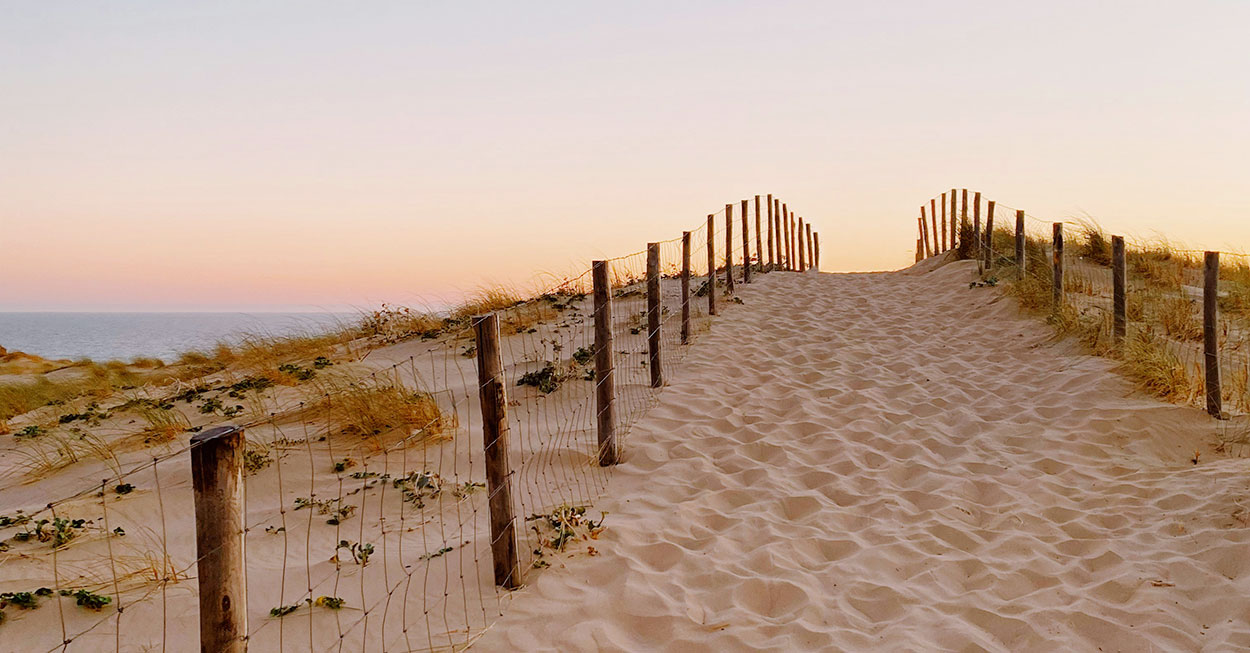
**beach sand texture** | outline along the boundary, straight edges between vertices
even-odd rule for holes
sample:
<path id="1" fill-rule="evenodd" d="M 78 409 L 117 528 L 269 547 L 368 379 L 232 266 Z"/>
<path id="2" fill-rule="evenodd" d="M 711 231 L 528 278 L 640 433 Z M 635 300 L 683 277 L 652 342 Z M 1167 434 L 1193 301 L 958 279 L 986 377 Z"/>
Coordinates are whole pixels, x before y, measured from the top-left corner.
<path id="1" fill-rule="evenodd" d="M 736 650 L 1084 651 L 1229 650 L 1250 648 L 1250 556 L 1246 555 L 1250 518 L 1250 462 L 1214 453 L 1215 425 L 1201 411 L 1146 399 L 1114 372 L 1114 362 L 1081 354 L 1071 344 L 1054 342 L 1046 324 L 1019 315 L 1012 301 L 993 289 L 968 289 L 975 264 L 923 262 L 903 272 L 864 274 L 772 274 L 738 290 L 746 305 L 732 307 L 675 371 L 655 407 L 632 429 L 598 510 L 610 512 L 595 555 L 572 555 L 512 596 L 504 614 L 472 648 L 479 651 Z"/>

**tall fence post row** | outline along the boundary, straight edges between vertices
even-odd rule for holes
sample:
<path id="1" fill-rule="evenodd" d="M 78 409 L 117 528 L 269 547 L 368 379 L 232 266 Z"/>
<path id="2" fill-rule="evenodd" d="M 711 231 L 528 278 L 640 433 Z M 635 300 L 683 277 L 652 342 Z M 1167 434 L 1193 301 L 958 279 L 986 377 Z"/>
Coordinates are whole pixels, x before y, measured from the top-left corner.
<path id="1" fill-rule="evenodd" d="M 754 196 L 755 222 L 755 251 L 758 269 L 762 273 L 764 270 L 764 264 L 765 258 L 762 247 L 761 217 L 760 204 L 760 195 Z"/>
<path id="2" fill-rule="evenodd" d="M 479 391 L 490 520 L 491 545 L 495 585 L 514 590 L 522 585 L 517 548 L 517 538 L 510 480 L 508 403 L 504 376 L 497 313 L 473 316 L 471 322 L 475 333 Z"/>
<path id="3" fill-rule="evenodd" d="M 1025 214 L 1023 210 L 1017 210 L 1016 214 L 1015 237 L 1015 255 L 1018 278 L 1023 278 L 1026 270 L 1025 253 Z"/>
<path id="4" fill-rule="evenodd" d="M 733 244 L 733 204 L 725 204 L 725 221 L 726 225 L 725 242 L 725 274 L 726 292 L 732 295 L 734 291 L 733 260 L 732 254 Z"/>
<path id="5" fill-rule="evenodd" d="M 615 397 L 612 324 L 612 304 L 609 262 L 600 260 L 592 263 L 595 346 L 594 344 L 598 443 L 599 447 L 599 465 L 604 466 L 615 465 L 618 460 L 616 433 Z M 714 268 L 709 277 L 715 279 Z"/>
<path id="6" fill-rule="evenodd" d="M 987 202 L 987 212 L 984 236 L 983 256 L 985 269 L 990 269 L 993 264 L 993 222 L 996 202 L 992 200 Z"/>
<path id="7" fill-rule="evenodd" d="M 691 232 L 684 231 L 682 237 L 682 265 L 681 288 L 681 344 L 688 344 L 690 333 L 690 287 L 691 265 Z"/>
<path id="8" fill-rule="evenodd" d="M 708 272 L 707 285 L 708 309 L 709 315 L 717 315 L 716 306 L 716 279 L 715 240 L 714 227 L 715 225 L 714 214 L 709 214 L 707 218 L 707 238 L 706 245 Z"/>
<path id="9" fill-rule="evenodd" d="M 660 274 L 660 243 L 648 243 L 647 248 L 646 277 L 648 340 L 649 363 L 651 387 L 658 388 L 663 386 L 661 323 Z"/>
<path id="10" fill-rule="evenodd" d="M 221 426 L 193 435 L 190 452 L 194 500 L 201 651 L 244 653 L 248 631 L 243 502 L 243 478 L 245 441 L 243 429 L 235 426 Z"/>
<path id="11" fill-rule="evenodd" d="M 769 193 L 769 199 L 768 203 L 769 207 L 769 214 L 768 218 L 769 222 L 769 271 L 772 271 L 776 269 L 776 256 L 773 250 L 773 194 Z"/>
<path id="12" fill-rule="evenodd" d="M 1205 368 L 1205 388 L 1207 412 L 1215 418 L 1223 418 L 1218 346 L 1218 295 L 1219 253 L 1215 251 L 1206 251 L 1204 255 L 1203 316 L 1203 333 Z"/>
<path id="13" fill-rule="evenodd" d="M 1059 312 L 1063 304 L 1064 282 L 1064 247 L 1062 223 L 1056 221 L 1052 226 L 1052 308 L 1055 313 Z"/>
<path id="14" fill-rule="evenodd" d="M 750 246 L 749 218 L 748 207 L 748 200 L 742 199 L 741 205 L 742 240 L 743 250 L 742 256 L 743 266 L 743 283 L 747 284 L 751 283 Z"/>

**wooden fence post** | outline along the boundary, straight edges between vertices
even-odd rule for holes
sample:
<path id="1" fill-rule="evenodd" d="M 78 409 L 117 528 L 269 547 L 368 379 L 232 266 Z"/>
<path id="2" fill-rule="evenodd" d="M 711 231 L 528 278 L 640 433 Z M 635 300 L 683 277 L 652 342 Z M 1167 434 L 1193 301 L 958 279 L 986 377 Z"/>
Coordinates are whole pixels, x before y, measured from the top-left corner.
<path id="1" fill-rule="evenodd" d="M 918 229 L 917 248 L 915 262 L 919 262 L 926 257 L 926 241 L 924 233 L 924 220 L 923 217 L 918 218 Z"/>
<path id="2" fill-rule="evenodd" d="M 1204 258 L 1203 323 L 1205 370 L 1205 388 L 1207 412 L 1218 419 L 1223 419 L 1218 344 L 1218 296 L 1219 252 L 1206 250 Z"/>
<path id="3" fill-rule="evenodd" d="M 691 265 L 691 235 L 690 231 L 684 231 L 682 237 L 682 265 L 681 288 L 681 344 L 688 344 L 690 332 L 690 287 Z"/>
<path id="4" fill-rule="evenodd" d="M 725 239 L 725 256 L 726 292 L 732 295 L 734 291 L 733 259 L 732 255 L 733 245 L 733 204 L 725 204 L 725 211 L 726 230 Z"/>
<path id="5" fill-rule="evenodd" d="M 987 213 L 985 229 L 983 233 L 984 244 L 983 249 L 984 268 L 988 270 L 992 268 L 993 262 L 992 254 L 993 248 L 993 222 L 996 202 L 992 200 L 987 202 Z"/>
<path id="6" fill-rule="evenodd" d="M 471 321 L 475 334 L 480 404 L 484 442 L 484 459 L 486 468 L 492 554 L 495 584 L 508 589 L 515 589 L 521 586 L 521 575 L 518 559 L 514 509 L 511 494 L 509 449 L 510 429 L 507 411 L 508 402 L 499 339 L 498 315 L 494 313 L 472 316 Z"/>
<path id="7" fill-rule="evenodd" d="M 935 255 L 941 253 L 940 248 L 942 244 L 939 233 L 938 226 L 938 220 L 936 208 L 936 199 L 930 199 L 930 217 L 932 224 L 932 238 L 933 252 Z"/>
<path id="8" fill-rule="evenodd" d="M 981 253 L 982 245 L 980 208 L 981 202 L 981 196 L 980 192 L 975 192 L 973 203 L 973 246 L 971 250 L 978 263 L 978 270 L 980 274 L 984 272 Z M 967 193 L 965 188 L 965 203 L 966 205 Z"/>
<path id="9" fill-rule="evenodd" d="M 951 230 L 951 249 L 958 247 L 958 239 L 960 238 L 959 229 L 957 223 L 961 224 L 962 217 L 957 216 L 956 205 L 956 189 L 952 188 L 950 192 L 950 206 L 951 218 L 950 222 Z"/>
<path id="10" fill-rule="evenodd" d="M 757 269 L 762 273 L 764 270 L 765 257 L 762 246 L 762 241 L 763 237 L 761 227 L 760 195 L 755 195 L 754 200 L 755 234 L 755 244 L 756 246 L 755 253 L 757 261 Z"/>
<path id="11" fill-rule="evenodd" d="M 796 218 L 794 212 L 790 212 L 790 222 L 789 226 L 790 240 L 790 245 L 791 269 L 797 271 L 800 263 L 797 258 L 797 251 L 798 245 L 795 231 L 796 229 Z"/>
<path id="12" fill-rule="evenodd" d="M 1026 271 L 1025 248 L 1025 214 L 1023 210 L 1017 210 L 1016 215 L 1015 242 L 1015 253 L 1018 278 L 1023 278 Z"/>
<path id="13" fill-rule="evenodd" d="M 798 272 L 804 272 L 807 268 L 807 263 L 805 253 L 805 248 L 803 242 L 804 220 L 800 217 L 797 222 L 797 244 L 796 242 L 798 253 Z"/>
<path id="14" fill-rule="evenodd" d="M 814 257 L 816 270 L 819 272 L 820 270 L 820 262 L 821 260 L 820 255 L 819 234 L 818 232 L 813 235 L 814 241 Z"/>
<path id="15" fill-rule="evenodd" d="M 646 280 L 647 286 L 647 315 L 648 331 L 647 335 L 651 384 L 653 388 L 663 387 L 661 323 L 660 272 L 660 243 L 648 243 L 647 248 Z"/>
<path id="16" fill-rule="evenodd" d="M 926 213 L 925 211 L 926 207 L 922 205 L 920 208 L 920 219 L 922 235 L 924 241 L 925 253 L 926 258 L 933 255 L 932 246 L 932 241 L 930 235 Z"/>
<path id="17" fill-rule="evenodd" d="M 808 254 L 807 260 L 808 262 L 808 270 L 815 269 L 815 252 L 813 244 L 813 234 L 810 222 L 806 223 L 806 242 Z"/>
<path id="18" fill-rule="evenodd" d="M 783 262 L 782 269 L 788 271 L 792 269 L 792 262 L 790 254 L 789 213 L 787 203 L 781 203 L 781 224 L 783 243 Z"/>
<path id="19" fill-rule="evenodd" d="M 1063 286 L 1064 278 L 1063 259 L 1064 249 L 1062 223 L 1056 221 L 1052 226 L 1053 235 L 1052 246 L 1052 279 L 1053 309 L 1057 314 L 1062 307 L 1064 290 Z"/>
<path id="20" fill-rule="evenodd" d="M 612 307 L 610 273 L 608 261 L 594 261 L 592 265 L 593 286 L 594 290 L 595 366 L 597 425 L 599 449 L 599 465 L 604 466 L 615 465 L 619 459 L 616 438 L 615 399 L 612 322 Z M 715 277 L 714 270 L 710 277 Z"/>
<path id="21" fill-rule="evenodd" d="M 707 218 L 707 240 L 706 244 L 708 271 L 707 286 L 708 308 L 709 315 L 713 316 L 717 315 L 716 304 L 716 271 L 714 229 L 714 214 L 709 214 Z"/>
<path id="22" fill-rule="evenodd" d="M 194 495 L 201 651 L 243 653 L 246 649 L 248 631 L 243 502 L 244 430 L 236 426 L 220 426 L 192 435 L 190 455 Z"/>
<path id="23" fill-rule="evenodd" d="M 774 209 L 773 205 L 774 201 L 771 194 L 768 194 L 767 199 L 767 268 L 769 272 L 775 269 L 774 232 Z"/>
<path id="24" fill-rule="evenodd" d="M 1113 291 L 1113 342 L 1118 347 L 1122 346 L 1126 336 L 1127 328 L 1127 297 L 1125 248 L 1123 237 L 1112 235 L 1112 269 Z"/>
<path id="25" fill-rule="evenodd" d="M 781 204 L 779 200 L 775 200 L 774 210 L 775 236 L 775 257 L 776 269 L 783 269 L 783 256 L 782 245 L 784 240 L 781 229 L 782 222 L 781 213 Z"/>
<path id="26" fill-rule="evenodd" d="M 751 257 L 750 250 L 750 233 L 749 229 L 748 200 L 744 199 L 741 202 L 741 215 L 743 252 L 742 256 L 743 264 L 743 284 L 751 283 L 751 276 L 752 274 L 750 262 Z"/>
<path id="27" fill-rule="evenodd" d="M 946 193 L 941 193 L 941 213 L 942 235 L 942 247 L 943 251 L 949 250 L 948 243 L 949 242 L 953 244 L 953 238 L 949 241 L 948 241 L 947 218 L 947 210 Z"/>

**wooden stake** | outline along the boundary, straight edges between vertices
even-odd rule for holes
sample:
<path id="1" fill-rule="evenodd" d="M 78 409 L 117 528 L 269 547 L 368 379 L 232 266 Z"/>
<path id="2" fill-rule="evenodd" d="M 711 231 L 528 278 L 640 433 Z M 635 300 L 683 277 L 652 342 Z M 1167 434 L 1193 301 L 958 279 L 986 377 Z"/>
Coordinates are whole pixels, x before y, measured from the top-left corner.
<path id="1" fill-rule="evenodd" d="M 984 269 L 991 269 L 993 262 L 992 256 L 993 240 L 993 224 L 995 208 L 995 201 L 988 201 L 986 223 L 984 234 L 984 245 L 983 249 L 984 265 Z"/>
<path id="2" fill-rule="evenodd" d="M 973 204 L 973 244 L 972 253 L 978 263 L 978 271 L 984 273 L 984 268 L 982 264 L 981 247 L 982 243 L 981 230 L 981 219 L 980 212 L 981 196 L 980 192 L 975 192 Z M 966 205 L 967 192 L 965 188 L 964 195 Z"/>
<path id="3" fill-rule="evenodd" d="M 776 261 L 774 246 L 774 201 L 770 193 L 767 197 L 767 270 L 771 271 L 775 269 Z"/>
<path id="4" fill-rule="evenodd" d="M 820 254 L 819 235 L 818 232 L 813 235 L 814 241 L 814 253 L 815 267 L 819 272 L 820 268 L 820 263 L 821 259 Z"/>
<path id="5" fill-rule="evenodd" d="M 813 242 L 813 235 L 810 222 L 806 223 L 806 242 L 808 255 L 807 258 L 809 270 L 816 268 L 815 261 L 815 252 Z"/>
<path id="6" fill-rule="evenodd" d="M 750 261 L 751 257 L 750 248 L 749 218 L 748 213 L 748 200 L 744 199 L 741 203 L 742 241 L 743 249 L 742 257 L 743 265 L 743 284 L 751 283 L 751 268 Z"/>
<path id="7" fill-rule="evenodd" d="M 932 223 L 932 243 L 934 255 L 941 253 L 940 248 L 942 245 L 938 228 L 938 219 L 935 199 L 931 199 L 930 204 L 930 219 Z"/>
<path id="8" fill-rule="evenodd" d="M 647 243 L 647 296 L 648 344 L 651 385 L 654 389 L 663 386 L 661 323 L 660 270 L 660 245 L 656 243 Z"/>
<path id="9" fill-rule="evenodd" d="M 803 272 L 807 270 L 807 262 L 805 254 L 805 249 L 803 242 L 804 220 L 800 217 L 797 222 L 797 233 L 798 240 L 797 244 L 798 254 L 798 271 Z"/>
<path id="10" fill-rule="evenodd" d="M 922 204 L 920 208 L 921 213 L 920 218 L 922 237 L 924 242 L 925 256 L 926 258 L 933 255 L 933 249 L 929 231 L 928 222 L 926 218 L 925 208 Z"/>
<path id="11" fill-rule="evenodd" d="M 1016 217 L 1015 242 L 1015 254 L 1018 278 L 1023 279 L 1026 270 L 1025 251 L 1025 214 L 1023 210 L 1017 210 Z"/>
<path id="12" fill-rule="evenodd" d="M 796 234 L 796 220 L 795 213 L 791 211 L 789 228 L 790 236 L 790 255 L 792 263 L 792 270 L 798 271 L 801 266 L 797 258 L 797 254 L 798 244 Z"/>
<path id="13" fill-rule="evenodd" d="M 592 268 L 594 299 L 595 348 L 597 426 L 599 449 L 599 464 L 604 467 L 618 463 L 618 451 L 616 439 L 615 399 L 612 324 L 612 303 L 609 265 L 607 261 L 593 261 Z M 715 278 L 714 272 L 709 277 Z"/>
<path id="14" fill-rule="evenodd" d="M 948 241 L 948 231 L 947 210 L 946 193 L 941 193 L 941 211 L 942 233 L 942 248 L 944 252 L 949 249 L 948 242 L 953 245 L 953 237 Z"/>
<path id="15" fill-rule="evenodd" d="M 690 288 L 691 266 L 691 232 L 684 230 L 682 238 L 682 265 L 681 288 L 681 344 L 688 344 L 690 333 Z"/>
<path id="16" fill-rule="evenodd" d="M 762 237 L 761 222 L 762 220 L 760 208 L 760 195 L 755 195 L 754 200 L 755 234 L 755 245 L 756 269 L 763 273 L 764 268 L 765 256 L 763 252 L 762 243 L 763 235 Z"/>
<path id="17" fill-rule="evenodd" d="M 714 229 L 714 214 L 709 214 L 707 218 L 707 241 L 706 245 L 708 270 L 707 285 L 708 309 L 709 315 L 713 316 L 717 315 L 716 304 L 716 271 Z"/>
<path id="18" fill-rule="evenodd" d="M 244 431 L 236 426 L 219 426 L 192 436 L 190 453 L 194 498 L 201 651 L 246 652 L 248 631 L 243 502 Z"/>
<path id="19" fill-rule="evenodd" d="M 475 333 L 480 405 L 483 432 L 488 501 L 490 514 L 491 544 L 495 584 L 508 589 L 518 589 L 521 585 L 521 576 L 517 552 L 516 522 L 511 494 L 509 448 L 510 424 L 507 412 L 508 403 L 499 338 L 498 316 L 494 313 L 472 316 L 471 321 Z"/>
<path id="20" fill-rule="evenodd" d="M 725 241 L 725 260 L 726 292 L 732 295 L 734 292 L 733 257 L 733 204 L 725 204 L 725 211 L 726 228 Z"/>
<path id="21" fill-rule="evenodd" d="M 782 220 L 781 205 L 779 200 L 775 200 L 773 217 L 775 229 L 775 269 L 783 269 L 783 259 L 782 244 L 784 239 L 781 228 Z"/>
<path id="22" fill-rule="evenodd" d="M 960 237 L 958 224 L 960 223 L 960 218 L 957 214 L 956 207 L 956 189 L 951 189 L 950 194 L 950 208 L 951 216 L 950 220 L 951 234 L 951 241 L 950 246 L 952 250 L 958 246 L 958 242 Z"/>
<path id="23" fill-rule="evenodd" d="M 1127 297 L 1125 245 L 1123 237 L 1112 235 L 1112 269 L 1113 291 L 1113 342 L 1118 347 L 1122 346 L 1126 336 L 1127 328 Z"/>
<path id="24" fill-rule="evenodd" d="M 1057 314 L 1063 305 L 1064 280 L 1063 257 L 1064 246 L 1063 239 L 1062 222 L 1053 222 L 1052 267 L 1053 275 L 1052 280 L 1053 310 Z"/>
<path id="25" fill-rule="evenodd" d="M 792 260 L 790 254 L 790 244 L 789 215 L 788 208 L 786 203 L 782 203 L 781 224 L 783 239 L 783 254 L 782 269 L 788 271 L 792 269 Z"/>
<path id="26" fill-rule="evenodd" d="M 1218 419 L 1223 419 L 1218 344 L 1218 296 L 1219 252 L 1207 251 L 1204 257 L 1203 324 L 1205 368 L 1205 388 L 1207 412 Z"/>

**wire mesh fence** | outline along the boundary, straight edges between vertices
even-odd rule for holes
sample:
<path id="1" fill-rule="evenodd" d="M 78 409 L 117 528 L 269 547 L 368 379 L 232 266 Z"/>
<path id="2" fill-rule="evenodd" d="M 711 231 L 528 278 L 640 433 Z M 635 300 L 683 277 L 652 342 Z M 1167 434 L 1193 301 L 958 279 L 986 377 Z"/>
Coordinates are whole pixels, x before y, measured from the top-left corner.
<path id="1" fill-rule="evenodd" d="M 316 357 L 295 348 L 256 361 L 200 364 L 200 374 L 169 375 L 165 385 L 142 385 L 53 403 L 5 422 L 14 432 L 0 453 L 0 624 L 5 639 L 31 651 L 198 650 L 206 630 L 218 630 L 258 651 L 444 650 L 466 647 L 507 607 L 509 590 L 567 556 L 590 554 L 604 518 L 592 509 L 606 488 L 610 468 L 599 464 L 595 316 L 591 270 L 586 269 L 524 300 L 489 292 L 437 319 L 390 307 L 373 314 L 344 337 L 326 341 Z M 783 253 L 783 231 L 793 231 L 770 196 L 727 206 L 682 236 L 655 245 L 657 306 L 648 304 L 648 250 L 610 259 L 616 430 L 621 440 L 658 397 L 654 366 L 670 379 L 698 338 L 750 275 L 790 266 L 799 238 Z M 471 314 L 494 313 L 507 397 L 507 494 L 489 484 L 483 437 L 483 388 Z M 222 423 L 236 424 L 243 434 L 237 454 L 238 516 L 214 515 L 222 545 L 204 545 L 206 478 L 193 472 L 192 457 L 212 439 L 226 437 Z M 232 597 L 242 623 L 202 625 L 204 585 L 237 548 L 245 595 Z M 494 556 L 501 537 L 492 532 L 493 501 L 503 495 L 512 505 L 517 561 L 501 580 Z"/>
<path id="2" fill-rule="evenodd" d="M 1222 443 L 1240 455 L 1250 450 L 1250 281 L 1250 257 L 1236 252 L 1205 252 L 1178 248 L 1163 239 L 1126 239 L 1106 233 L 1095 221 L 1086 219 L 1052 222 L 1000 203 L 987 202 L 983 208 L 988 232 L 972 239 L 974 252 L 960 251 L 959 256 L 977 259 L 981 284 L 1005 283 L 1022 308 L 1045 316 L 1059 334 L 1076 336 L 1092 353 L 1117 359 L 1122 372 L 1147 393 L 1168 401 L 1204 408 L 1219 418 L 1217 425 Z M 929 213 L 918 225 L 918 259 L 956 248 L 955 244 L 943 249 L 940 217 L 935 228 Z M 1117 311 L 1116 270 L 1122 270 L 1121 308 Z M 936 251 L 925 243 L 940 243 Z M 1204 271 L 1210 260 L 1210 278 Z M 1210 295 L 1210 308 L 1203 305 Z"/>

